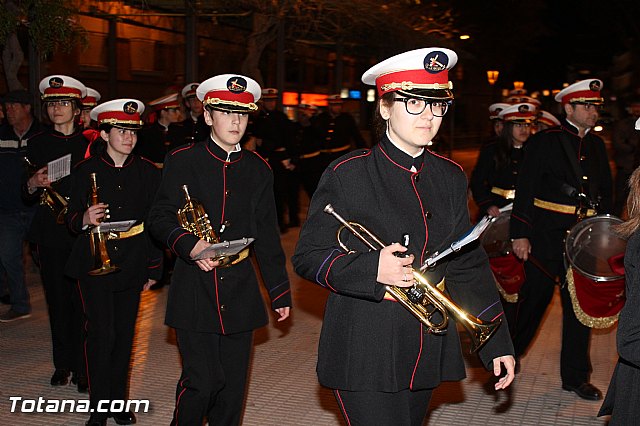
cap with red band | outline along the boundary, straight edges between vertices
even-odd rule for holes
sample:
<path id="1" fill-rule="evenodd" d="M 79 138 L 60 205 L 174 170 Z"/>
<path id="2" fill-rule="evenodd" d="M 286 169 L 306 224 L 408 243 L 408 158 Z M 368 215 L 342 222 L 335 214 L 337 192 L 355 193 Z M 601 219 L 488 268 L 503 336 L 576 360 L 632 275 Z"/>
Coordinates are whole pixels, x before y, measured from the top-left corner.
<path id="1" fill-rule="evenodd" d="M 182 99 L 186 99 L 197 96 L 196 95 L 196 91 L 198 87 L 200 84 L 196 82 L 195 82 L 187 84 L 182 90 L 181 93 Z"/>
<path id="2" fill-rule="evenodd" d="M 153 108 L 153 110 L 158 111 L 166 109 L 177 109 L 181 107 L 178 100 L 178 93 L 176 92 L 156 99 L 149 102 L 149 106 Z"/>
<path id="3" fill-rule="evenodd" d="M 228 112 L 245 112 L 254 111 L 258 109 L 256 102 L 261 98 L 261 86 L 254 80 L 245 76 L 233 74 L 223 74 L 211 78 L 201 83 L 196 90 L 196 94 L 199 100 L 201 100 L 204 106 L 208 106 L 213 109 Z"/>
<path id="4" fill-rule="evenodd" d="M 563 105 L 569 103 L 584 103 L 598 105 L 603 104 L 604 99 L 601 95 L 601 91 L 603 87 L 603 82 L 598 79 L 591 79 L 587 80 L 581 80 L 565 88 L 556 95 L 554 99 L 558 102 L 561 102 Z"/>
<path id="5" fill-rule="evenodd" d="M 39 88 L 41 95 L 42 101 L 61 100 L 67 100 L 76 99 L 80 100 L 86 96 L 87 92 L 86 88 L 83 83 L 71 77 L 63 75 L 52 75 L 42 79 L 39 84 Z"/>
<path id="6" fill-rule="evenodd" d="M 531 123 L 535 120 L 536 116 L 536 109 L 535 105 L 528 103 L 521 103 L 519 104 L 511 105 L 507 108 L 503 109 L 499 114 L 499 118 L 507 122 L 524 123 Z"/>
<path id="7" fill-rule="evenodd" d="M 549 112 L 542 110 L 541 109 L 537 118 L 537 122 L 548 126 L 551 127 L 559 126 L 561 124 L 559 120 Z"/>
<path id="8" fill-rule="evenodd" d="M 139 129 L 143 124 L 141 116 L 145 109 L 144 105 L 141 101 L 134 99 L 116 99 L 99 105 L 92 109 L 90 115 L 91 119 L 97 122 L 98 125 L 107 124 L 120 128 L 129 129 Z"/>
<path id="9" fill-rule="evenodd" d="M 511 106 L 511 104 L 505 103 L 495 103 L 491 105 L 490 105 L 488 109 L 489 109 L 489 116 L 490 120 L 495 120 L 499 119 L 499 113 L 503 110 Z"/>
<path id="10" fill-rule="evenodd" d="M 86 96 L 82 99 L 82 103 L 83 109 L 90 109 L 96 106 L 101 98 L 100 94 L 97 90 L 87 87 L 86 88 Z"/>
<path id="11" fill-rule="evenodd" d="M 410 51 L 389 58 L 377 64 L 364 73 L 362 77 L 363 84 L 375 85 L 379 96 L 392 92 L 397 92 L 405 96 L 426 99 L 453 100 L 452 85 L 447 73 L 457 62 L 457 54 L 450 49 L 442 48 L 424 48 Z"/>

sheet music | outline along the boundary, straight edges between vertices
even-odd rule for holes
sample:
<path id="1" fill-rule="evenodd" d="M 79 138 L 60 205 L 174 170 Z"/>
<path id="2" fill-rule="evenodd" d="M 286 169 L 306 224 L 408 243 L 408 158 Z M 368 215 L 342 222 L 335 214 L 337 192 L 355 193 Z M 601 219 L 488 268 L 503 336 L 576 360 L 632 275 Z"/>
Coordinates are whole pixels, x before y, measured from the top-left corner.
<path id="1" fill-rule="evenodd" d="M 48 178 L 50 182 L 54 182 L 69 175 L 71 171 L 71 154 L 68 154 L 55 160 L 51 161 L 47 164 L 48 172 Z"/>
<path id="2" fill-rule="evenodd" d="M 132 227 L 136 220 L 125 220 L 127 221 L 107 222 L 100 223 L 100 225 L 95 227 L 91 231 L 92 233 L 107 232 L 123 232 L 127 231 Z"/>
<path id="3" fill-rule="evenodd" d="M 199 260 L 207 258 L 214 258 L 220 256 L 231 256 L 237 254 L 253 242 L 255 238 L 242 238 L 242 239 L 230 241 L 224 241 L 220 243 L 214 244 L 203 250 L 194 257 L 191 258 L 194 260 Z"/>

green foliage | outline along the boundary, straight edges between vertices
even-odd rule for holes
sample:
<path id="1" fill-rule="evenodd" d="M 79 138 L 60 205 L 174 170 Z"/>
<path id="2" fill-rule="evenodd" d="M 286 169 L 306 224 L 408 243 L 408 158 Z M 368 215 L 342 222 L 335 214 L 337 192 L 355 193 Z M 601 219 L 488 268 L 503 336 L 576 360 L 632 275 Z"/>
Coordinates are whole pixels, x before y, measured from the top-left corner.
<path id="1" fill-rule="evenodd" d="M 0 44 L 4 44 L 8 36 L 22 27 L 26 29 L 29 37 L 41 55 L 46 55 L 59 48 L 69 52 L 75 44 L 86 44 L 86 35 L 84 29 L 78 24 L 74 15 L 73 2 L 66 0 L 5 0 L 0 8 Z"/>

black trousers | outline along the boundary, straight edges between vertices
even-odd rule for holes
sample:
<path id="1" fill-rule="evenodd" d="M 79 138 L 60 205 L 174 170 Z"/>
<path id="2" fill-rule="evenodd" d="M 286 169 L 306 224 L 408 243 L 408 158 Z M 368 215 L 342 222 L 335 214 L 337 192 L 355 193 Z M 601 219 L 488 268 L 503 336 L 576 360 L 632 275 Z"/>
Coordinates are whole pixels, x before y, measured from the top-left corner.
<path id="1" fill-rule="evenodd" d="M 353 391 L 334 390 L 334 394 L 347 425 L 352 426 L 422 426 L 432 394 L 432 389 L 413 391 L 408 389 L 397 392 Z"/>
<path id="2" fill-rule="evenodd" d="M 520 291 L 515 329 L 513 340 L 516 357 L 523 355 L 533 339 L 538 329 L 545 312 L 553 296 L 555 286 L 553 281 L 538 268 L 534 266 L 530 262 L 526 262 L 525 267 L 526 279 Z M 569 386 L 576 386 L 588 381 L 591 368 L 589 352 L 590 329 L 579 322 L 575 315 L 568 290 L 565 284 L 561 289 L 561 296 L 563 317 L 562 330 L 562 343 L 560 369 L 562 383 Z M 566 272 L 562 260 L 557 261 L 541 260 L 543 264 L 551 274 L 559 275 L 563 282 Z"/>
<path id="3" fill-rule="evenodd" d="M 86 278 L 80 282 L 81 293 L 87 318 L 85 347 L 88 370 L 88 378 L 91 407 L 95 408 L 100 400 L 123 400 L 127 398 L 128 373 L 136 321 L 140 298 L 140 290 L 138 286 L 121 291 L 112 291 L 108 279 L 117 279 L 116 275 L 111 278 L 107 276 Z M 97 417 L 107 418 L 108 413 L 97 413 Z"/>
<path id="4" fill-rule="evenodd" d="M 212 333 L 203 333 L 180 329 L 175 330 L 182 359 L 183 369 L 176 391 L 176 406 L 174 412 L 174 421 L 177 426 L 202 426 L 204 416 L 208 419 L 209 424 L 218 426 L 239 425 L 241 421 L 248 369 L 253 339 L 253 331 L 227 335 Z"/>
<path id="5" fill-rule="evenodd" d="M 38 253 L 40 260 L 40 271 L 48 307 L 49 319 L 51 329 L 53 360 L 56 369 L 66 369 L 74 372 L 80 376 L 84 376 L 86 369 L 82 344 L 84 321 L 83 311 L 76 280 L 64 276 L 64 269 L 71 250 L 61 247 L 52 247 L 38 246 Z"/>

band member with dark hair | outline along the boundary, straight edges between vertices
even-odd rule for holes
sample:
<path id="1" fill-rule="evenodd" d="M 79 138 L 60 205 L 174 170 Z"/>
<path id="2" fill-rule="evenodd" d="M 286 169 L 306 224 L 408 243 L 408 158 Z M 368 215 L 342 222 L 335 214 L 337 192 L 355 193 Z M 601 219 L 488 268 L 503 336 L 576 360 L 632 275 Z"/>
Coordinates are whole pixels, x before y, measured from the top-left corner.
<path id="1" fill-rule="evenodd" d="M 362 79 L 365 84 L 376 85 L 379 97 L 377 112 L 378 143 L 370 150 L 355 151 L 336 160 L 326 169 L 315 193 L 292 260 L 297 274 L 330 290 L 319 345 L 317 371 L 320 384 L 332 389 L 347 424 L 370 425 L 422 425 L 433 389 L 442 381 L 461 380 L 465 375 L 459 337 L 455 325 L 427 334 L 427 327 L 388 292 L 413 286 L 413 268 L 419 268 L 429 254 L 446 249 L 471 228 L 467 205 L 467 179 L 460 166 L 427 150 L 428 143 L 435 137 L 453 98 L 447 71 L 457 63 L 457 53 L 445 48 L 424 48 L 397 55 L 382 62 L 365 72 Z M 443 283 L 445 293 L 469 314 L 489 322 L 502 317 L 503 313 L 485 252 L 479 246 L 448 257 L 424 274 L 430 283 Z M 484 366 L 498 376 L 506 368 L 506 374 L 497 380 L 495 390 L 507 388 L 514 377 L 514 357 L 507 325 L 503 324 L 478 352 Z M 341 234 L 344 246 L 335 240 L 341 224 L 325 212 L 329 203 L 347 220 L 362 224 L 382 242 L 389 242 L 380 250 L 372 251 L 346 231 Z"/>
<path id="2" fill-rule="evenodd" d="M 605 399 L 598 415 L 611 415 L 610 426 L 621 426 L 635 424 L 640 417 L 640 369 L 640 312 L 640 281 L 638 260 L 640 256 L 640 193 L 640 168 L 636 168 L 629 180 L 629 193 L 627 203 L 629 219 L 624 223 L 616 226 L 615 230 L 623 237 L 628 239 L 624 260 L 625 268 L 625 292 L 626 302 L 620 313 L 617 332 L 617 346 L 619 357 Z M 640 118 L 635 127 L 640 131 Z"/>
<path id="3" fill-rule="evenodd" d="M 81 99 L 86 96 L 86 87 L 76 79 L 62 75 L 52 75 L 43 79 L 39 85 L 44 109 L 52 125 L 30 140 L 27 149 L 27 159 L 38 169 L 27 181 L 23 193 L 28 200 L 36 201 L 40 197 L 40 204 L 37 209 L 27 239 L 35 243 L 40 261 L 40 270 L 48 307 L 51 330 L 55 371 L 50 382 L 54 387 L 68 384 L 69 374 L 73 373 L 72 381 L 78 384 L 78 390 L 86 392 L 85 364 L 81 342 L 83 313 L 76 282 L 64 275 L 64 267 L 70 254 L 75 238 L 64 224 L 67 200 L 71 191 L 71 178 L 66 176 L 54 182 L 49 181 L 48 163 L 70 155 L 71 161 L 60 168 L 68 170 L 84 158 L 89 143 L 75 123 L 81 111 Z"/>
<path id="4" fill-rule="evenodd" d="M 152 162 L 131 153 L 137 141 L 137 130 L 143 125 L 140 116 L 145 106 L 136 99 L 118 99 L 101 104 L 91 111 L 91 118 L 99 124 L 100 138 L 96 141 L 104 146 L 97 154 L 80 163 L 72 173 L 73 190 L 66 221 L 72 232 L 79 234 L 66 267 L 67 274 L 78 280 L 87 321 L 86 351 L 91 407 L 96 409 L 100 400 L 126 400 L 130 358 L 141 289 L 148 288 L 160 278 L 162 253 L 150 240 L 145 229 L 145 220 L 160 180 L 160 171 Z M 86 424 L 92 426 L 105 425 L 108 417 L 113 417 L 117 424 L 133 424 L 137 420 L 132 412 L 102 412 L 94 411 Z M 102 222 L 133 221 L 130 228 L 100 233 Z"/>
<path id="5" fill-rule="evenodd" d="M 480 216 L 488 215 L 494 217 L 500 216 L 500 209 L 513 202 L 518 174 L 522 165 L 524 146 L 530 135 L 536 115 L 535 105 L 527 103 L 520 103 L 506 107 L 499 112 L 498 118 L 503 124 L 501 132 L 495 142 L 487 145 L 482 148 L 470 180 L 470 187 L 474 200 L 478 206 Z M 514 326 L 517 306 L 518 292 L 525 278 L 523 263 L 511 253 L 509 239 L 507 217 L 503 217 L 505 221 L 503 227 L 504 233 L 502 242 L 491 242 L 491 247 L 484 246 L 490 258 L 490 264 L 498 285 L 498 289 L 503 299 L 507 303 L 503 305 L 510 327 Z M 500 226 L 497 221 L 494 226 Z"/>
<path id="6" fill-rule="evenodd" d="M 233 241 L 245 238 L 256 238 L 253 247 L 271 303 L 271 309 L 277 313 L 279 322 L 288 318 L 291 304 L 290 286 L 285 267 L 285 257 L 280 243 L 273 190 L 273 175 L 267 162 L 253 152 L 242 149 L 240 143 L 246 129 L 249 113 L 257 110 L 256 103 L 261 93 L 260 86 L 253 80 L 242 75 L 224 74 L 207 79 L 197 89 L 197 97 L 205 106 L 204 118 L 211 131 L 205 140 L 175 149 L 166 158 L 161 185 L 149 217 L 152 234 L 159 240 L 165 242 L 177 257 L 169 293 L 165 323 L 175 329 L 182 360 L 182 374 L 176 388 L 176 405 L 172 424 L 200 426 L 205 416 L 210 424 L 235 425 L 240 424 L 254 330 L 268 323 L 254 267 L 244 254 L 222 268 L 221 261 L 210 258 L 194 259 L 212 244 L 208 241 Z M 177 214 L 180 210 L 190 220 L 179 220 Z M 197 227 L 194 222 L 207 223 L 206 227 Z"/>
<path id="7" fill-rule="evenodd" d="M 177 93 L 173 93 L 151 101 L 150 100 L 149 105 L 157 116 L 154 122 L 140 130 L 139 135 L 139 140 L 136 146 L 135 153 L 152 161 L 161 168 L 165 156 L 168 152 L 177 146 L 173 144 L 169 134 L 169 126 L 173 123 L 179 122 L 180 116 L 180 106 Z"/>
<path id="8" fill-rule="evenodd" d="M 526 144 L 524 159 L 518 178 L 510 226 L 510 235 L 514 254 L 525 261 L 531 256 L 537 259 L 537 267 L 530 262 L 525 263 L 526 280 L 520 291 L 520 303 L 514 335 L 514 345 L 517 358 L 524 354 L 534 337 L 555 289 L 554 277 L 565 277 L 563 242 L 568 230 L 584 217 L 610 212 L 612 207 L 612 182 L 607 153 L 603 140 L 591 131 L 596 124 L 603 101 L 601 80 L 592 79 L 577 82 L 560 91 L 554 99 L 562 104 L 566 116 L 560 125 L 535 134 Z M 588 381 L 591 368 L 589 353 L 590 328 L 582 324 L 575 314 L 567 286 L 562 286 L 560 292 L 563 306 L 562 343 L 560 372 L 563 389 L 574 392 L 583 399 L 597 400 L 602 398 L 601 392 Z"/>

